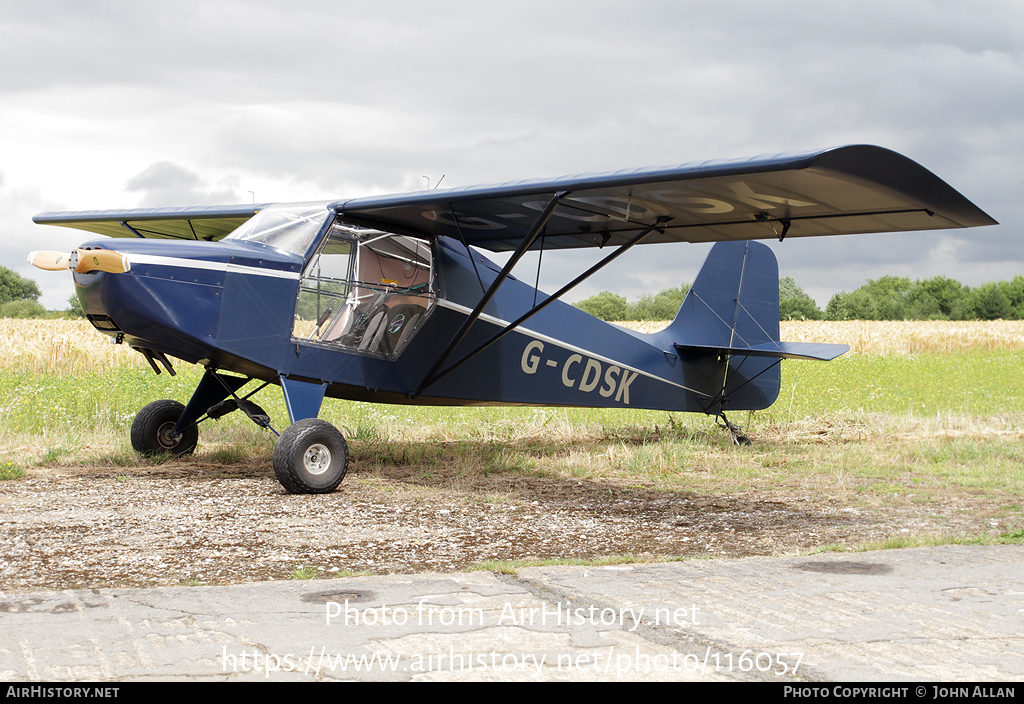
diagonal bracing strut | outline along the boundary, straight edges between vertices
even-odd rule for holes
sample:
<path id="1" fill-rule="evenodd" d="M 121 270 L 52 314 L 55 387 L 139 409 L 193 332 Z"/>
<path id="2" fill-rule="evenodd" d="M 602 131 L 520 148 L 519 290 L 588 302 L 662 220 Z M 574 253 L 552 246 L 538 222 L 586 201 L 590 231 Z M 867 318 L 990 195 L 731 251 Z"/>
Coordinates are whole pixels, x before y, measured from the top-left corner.
<path id="1" fill-rule="evenodd" d="M 551 303 L 559 299 L 566 293 L 634 246 L 655 230 L 663 231 L 664 221 L 659 218 L 659 222 L 646 228 L 622 245 L 612 253 L 551 295 L 505 327 L 479 346 L 443 370 L 428 377 L 426 382 L 417 390 L 417 394 L 427 387 L 479 354 Z"/>
<path id="2" fill-rule="evenodd" d="M 418 396 L 422 390 L 440 378 L 438 372 L 458 345 L 465 337 L 486 306 L 509 275 L 514 267 L 539 236 L 559 203 L 570 192 L 557 192 L 544 208 L 540 215 L 508 261 L 449 344 L 445 349 L 412 396 Z"/>

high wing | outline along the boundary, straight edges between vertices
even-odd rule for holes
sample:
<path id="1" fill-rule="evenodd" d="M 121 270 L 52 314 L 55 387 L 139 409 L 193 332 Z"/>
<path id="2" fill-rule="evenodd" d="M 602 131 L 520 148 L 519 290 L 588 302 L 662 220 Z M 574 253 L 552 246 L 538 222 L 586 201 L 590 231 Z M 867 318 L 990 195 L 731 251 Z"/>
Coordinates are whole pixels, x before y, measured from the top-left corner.
<path id="1" fill-rule="evenodd" d="M 956 228 L 997 224 L 995 220 L 930 171 L 898 153 L 877 146 L 855 145 L 812 152 L 706 162 L 402 194 L 359 198 L 329 204 L 352 223 L 425 238 L 446 235 L 492 251 L 517 250 L 544 216 L 542 236 L 526 246 L 553 249 L 624 244 L 646 230 L 642 243 L 723 241 Z M 37 223 L 67 226 L 114 237 L 146 237 L 217 241 L 245 222 L 268 203 L 225 206 L 41 213 L 32 219 Z"/>
<path id="2" fill-rule="evenodd" d="M 332 206 L 348 220 L 359 224 L 421 236 L 446 235 L 492 251 L 516 250 L 547 205 L 557 200 L 557 206 L 545 225 L 543 241 L 532 245 L 549 249 L 623 244 L 639 232 L 657 225 L 644 239 L 644 243 L 722 241 L 955 228 L 997 224 L 992 218 L 931 172 L 906 157 L 878 146 L 854 145 L 806 153 L 716 161 L 470 187 L 339 201 Z"/>
<path id="3" fill-rule="evenodd" d="M 48 212 L 33 216 L 33 221 L 39 224 L 49 224 L 75 228 L 113 237 L 136 237 L 191 240 L 196 241 L 218 241 L 248 220 L 268 204 L 244 204 L 244 205 L 154 208 L 94 211 Z"/>

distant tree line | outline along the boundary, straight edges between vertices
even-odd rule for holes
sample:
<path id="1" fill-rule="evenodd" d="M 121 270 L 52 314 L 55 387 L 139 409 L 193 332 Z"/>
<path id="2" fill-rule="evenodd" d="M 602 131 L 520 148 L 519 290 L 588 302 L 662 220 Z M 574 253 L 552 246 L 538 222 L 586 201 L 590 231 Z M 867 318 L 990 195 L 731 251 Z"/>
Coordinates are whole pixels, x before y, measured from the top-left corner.
<path id="1" fill-rule="evenodd" d="M 1024 319 L 1024 274 L 1009 281 L 992 282 L 973 288 L 943 276 L 914 281 L 904 277 L 887 276 L 872 280 L 854 291 L 837 293 L 829 301 L 824 311 L 788 276 L 779 281 L 780 320 L 965 320 Z M 643 320 L 670 320 L 674 317 L 690 286 L 685 284 L 675 288 L 667 288 L 655 295 L 645 294 L 632 303 L 608 290 L 574 304 L 582 310 L 606 321 Z"/>
<path id="2" fill-rule="evenodd" d="M 1024 275 L 1017 275 L 1011 281 L 989 282 L 973 288 L 943 276 L 914 281 L 904 277 L 886 276 L 868 282 L 854 291 L 837 293 L 829 301 L 824 311 L 788 276 L 779 281 L 780 320 L 965 320 L 1024 319 Z M 574 305 L 581 310 L 606 321 L 645 320 L 672 320 L 691 286 L 685 284 L 667 288 L 654 295 L 645 293 L 633 302 L 606 290 Z M 48 311 L 37 301 L 41 294 L 36 282 L 0 265 L 0 318 L 84 317 L 78 298 L 72 294 L 65 310 Z"/>
<path id="3" fill-rule="evenodd" d="M 841 292 L 831 297 L 823 316 L 830 320 L 860 319 L 865 320 L 967 320 L 1024 319 L 1024 276 L 1018 275 L 1009 281 L 991 282 L 972 288 L 944 276 L 938 276 L 924 280 L 912 281 L 908 278 L 888 276 L 873 280 L 852 292 Z"/>
<path id="4" fill-rule="evenodd" d="M 604 291 L 594 296 L 574 304 L 578 308 L 600 319 L 608 321 L 643 320 L 668 320 L 673 319 L 690 287 L 687 283 L 675 288 L 667 288 L 655 295 L 643 294 L 635 302 L 628 302 L 626 298 L 608 291 Z"/>
<path id="5" fill-rule="evenodd" d="M 12 270 L 0 266 L 0 318 L 53 318 L 84 317 L 78 298 L 74 294 L 68 301 L 69 309 L 61 311 L 49 311 L 38 302 L 41 293 L 36 282 L 21 276 Z"/>

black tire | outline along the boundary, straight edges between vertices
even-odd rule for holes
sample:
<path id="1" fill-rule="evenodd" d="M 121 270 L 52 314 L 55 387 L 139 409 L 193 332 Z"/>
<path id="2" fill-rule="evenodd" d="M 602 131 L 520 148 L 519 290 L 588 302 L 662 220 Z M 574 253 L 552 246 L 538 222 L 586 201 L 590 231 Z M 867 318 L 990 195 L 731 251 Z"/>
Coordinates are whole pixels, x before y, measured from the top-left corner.
<path id="1" fill-rule="evenodd" d="M 278 480 L 289 493 L 329 493 L 339 485 L 347 472 L 349 457 L 348 447 L 343 434 L 330 424 L 315 417 L 295 422 L 282 432 L 273 452 L 273 467 Z"/>
<path id="2" fill-rule="evenodd" d="M 174 438 L 170 434 L 185 408 L 183 404 L 172 400 L 161 400 L 152 402 L 140 410 L 132 424 L 130 436 L 133 448 L 142 455 L 151 456 L 167 453 L 177 456 L 189 454 L 195 450 L 198 440 L 198 427 L 194 424 L 184 429 L 178 437 Z"/>

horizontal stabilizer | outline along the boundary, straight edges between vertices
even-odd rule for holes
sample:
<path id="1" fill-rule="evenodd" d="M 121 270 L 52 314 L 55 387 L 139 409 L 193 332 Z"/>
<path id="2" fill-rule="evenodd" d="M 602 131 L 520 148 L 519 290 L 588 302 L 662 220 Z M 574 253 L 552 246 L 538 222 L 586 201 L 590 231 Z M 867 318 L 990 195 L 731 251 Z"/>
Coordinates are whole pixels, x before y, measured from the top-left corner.
<path id="1" fill-rule="evenodd" d="M 675 344 L 675 348 L 681 353 L 720 354 L 735 356 L 764 357 L 783 359 L 799 359 L 829 361 L 845 353 L 851 348 L 847 345 L 839 344 L 792 342 L 785 341 L 773 341 L 746 347 L 728 347 L 713 345 Z"/>

